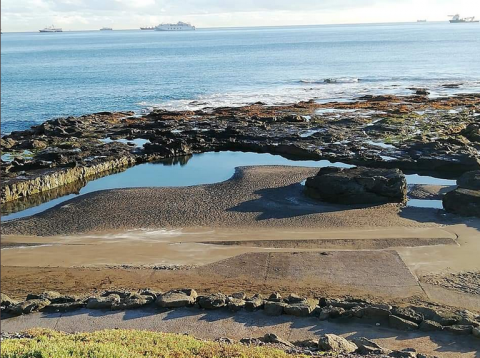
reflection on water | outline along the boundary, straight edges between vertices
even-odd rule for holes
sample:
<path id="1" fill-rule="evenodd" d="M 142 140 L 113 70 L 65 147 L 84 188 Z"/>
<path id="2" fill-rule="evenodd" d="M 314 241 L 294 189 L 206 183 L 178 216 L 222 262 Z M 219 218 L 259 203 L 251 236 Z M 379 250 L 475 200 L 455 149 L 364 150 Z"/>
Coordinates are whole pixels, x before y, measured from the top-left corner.
<path id="1" fill-rule="evenodd" d="M 315 167 L 335 166 L 348 168 L 353 166 L 342 163 L 332 163 L 326 160 L 315 161 L 311 160 L 292 160 L 276 155 L 264 153 L 236 152 L 224 151 L 222 152 L 210 152 L 181 157 L 171 158 L 155 163 L 143 163 L 127 169 L 123 168 L 113 172 L 106 172 L 96 177 L 91 178 L 87 181 L 80 181 L 21 200 L 11 203 L 2 206 L 2 221 L 20 218 L 36 214 L 42 212 L 76 196 L 105 189 L 142 187 L 176 187 L 206 184 L 211 184 L 227 180 L 233 176 L 236 167 L 258 165 L 277 165 Z M 455 185 L 455 181 L 413 174 L 406 176 L 408 184 L 422 184 Z"/>

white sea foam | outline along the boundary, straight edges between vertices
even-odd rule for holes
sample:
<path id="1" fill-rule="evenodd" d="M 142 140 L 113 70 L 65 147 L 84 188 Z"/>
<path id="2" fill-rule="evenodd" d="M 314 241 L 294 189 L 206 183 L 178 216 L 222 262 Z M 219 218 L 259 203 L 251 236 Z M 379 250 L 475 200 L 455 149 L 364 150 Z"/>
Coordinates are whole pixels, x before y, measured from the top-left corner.
<path id="1" fill-rule="evenodd" d="M 190 99 L 171 100 L 157 103 L 149 103 L 144 101 L 137 103 L 141 110 L 148 112 L 154 109 L 181 110 L 195 110 L 222 107 L 237 107 L 260 102 L 270 105 L 281 105 L 290 104 L 302 101 L 314 100 L 322 103 L 327 102 L 355 100 L 362 96 L 369 95 L 413 95 L 411 87 L 425 87 L 429 89 L 431 97 L 436 97 L 461 93 L 469 93 L 480 92 L 480 81 L 464 81 L 460 88 L 447 88 L 443 86 L 446 82 L 442 80 L 429 80 L 392 78 L 388 79 L 362 79 L 346 77 L 344 78 L 333 78 L 325 83 L 325 79 L 315 80 L 305 79 L 275 86 L 244 88 L 234 91 L 201 95 Z"/>

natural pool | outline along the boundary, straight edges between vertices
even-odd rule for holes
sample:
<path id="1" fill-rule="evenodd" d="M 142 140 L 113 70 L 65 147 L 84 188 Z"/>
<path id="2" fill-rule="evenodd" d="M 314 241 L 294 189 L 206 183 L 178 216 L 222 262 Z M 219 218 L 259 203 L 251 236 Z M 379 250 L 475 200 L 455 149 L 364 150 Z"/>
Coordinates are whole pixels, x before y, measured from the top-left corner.
<path id="1" fill-rule="evenodd" d="M 236 167 L 258 165 L 279 165 L 313 167 L 335 166 L 342 167 L 352 167 L 352 165 L 341 163 L 332 163 L 326 160 L 316 161 L 310 160 L 298 161 L 287 159 L 277 155 L 242 152 L 222 151 L 224 152 L 210 152 L 198 154 L 173 160 L 166 160 L 161 162 L 140 164 L 121 172 L 90 181 L 76 194 L 71 194 L 60 197 L 30 208 L 10 214 L 2 215 L 2 221 L 16 219 L 36 214 L 44 211 L 77 196 L 96 191 L 108 189 L 140 187 L 159 187 L 188 186 L 206 184 L 211 184 L 227 180 L 233 176 Z M 406 176 L 408 184 L 422 184 L 455 185 L 455 181 L 414 174 Z M 429 203 L 421 203 L 424 205 Z"/>

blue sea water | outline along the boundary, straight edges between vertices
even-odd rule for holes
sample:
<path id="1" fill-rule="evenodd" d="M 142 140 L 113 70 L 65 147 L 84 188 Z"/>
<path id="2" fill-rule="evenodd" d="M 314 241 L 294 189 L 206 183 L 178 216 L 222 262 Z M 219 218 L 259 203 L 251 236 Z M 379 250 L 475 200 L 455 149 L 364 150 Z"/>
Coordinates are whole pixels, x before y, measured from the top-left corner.
<path id="1" fill-rule="evenodd" d="M 1 87 L 2 133 L 23 129 L 55 117 L 75 115 L 107 110 L 140 110 L 147 107 L 157 107 L 174 109 L 243 104 L 261 101 L 271 104 L 288 103 L 313 98 L 321 100 L 350 98 L 369 93 L 410 93 L 409 86 L 427 86 L 437 95 L 459 92 L 480 92 L 480 24 L 416 23 L 407 24 L 343 25 L 291 27 L 212 29 L 200 29 L 194 32 L 106 31 L 52 33 L 4 33 L 1 37 Z M 447 83 L 463 83 L 459 89 L 445 89 L 441 85 Z"/>

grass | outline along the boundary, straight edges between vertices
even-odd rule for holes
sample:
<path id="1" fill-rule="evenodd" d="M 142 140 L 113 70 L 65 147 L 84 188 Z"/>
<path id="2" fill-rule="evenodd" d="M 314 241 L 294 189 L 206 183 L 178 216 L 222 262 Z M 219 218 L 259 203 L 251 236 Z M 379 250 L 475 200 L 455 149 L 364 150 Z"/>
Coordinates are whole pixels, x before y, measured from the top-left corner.
<path id="1" fill-rule="evenodd" d="M 187 358 L 193 357 L 202 358 L 281 358 L 304 357 L 297 355 L 290 355 L 280 350 L 269 347 L 257 347 L 238 344 L 224 344 L 216 342 L 199 340 L 190 336 L 167 333 L 133 330 L 106 330 L 87 333 L 68 334 L 50 330 L 40 329 L 26 331 L 33 338 L 11 339 L 4 339 L 1 344 L 1 358 L 75 358 L 79 357 L 98 358 L 129 358 L 146 357 Z"/>

